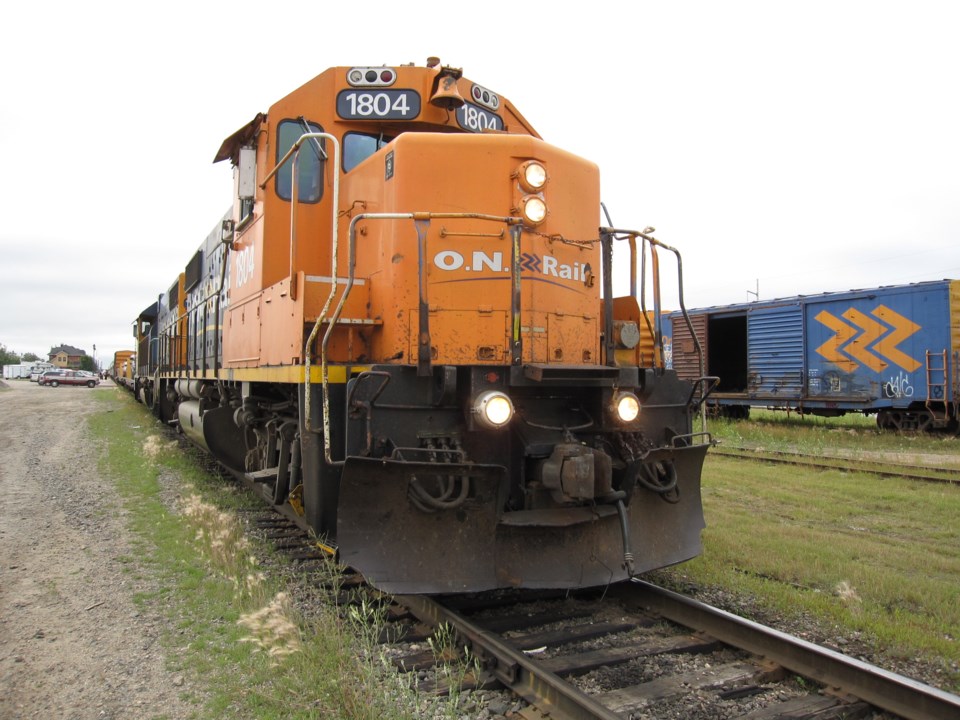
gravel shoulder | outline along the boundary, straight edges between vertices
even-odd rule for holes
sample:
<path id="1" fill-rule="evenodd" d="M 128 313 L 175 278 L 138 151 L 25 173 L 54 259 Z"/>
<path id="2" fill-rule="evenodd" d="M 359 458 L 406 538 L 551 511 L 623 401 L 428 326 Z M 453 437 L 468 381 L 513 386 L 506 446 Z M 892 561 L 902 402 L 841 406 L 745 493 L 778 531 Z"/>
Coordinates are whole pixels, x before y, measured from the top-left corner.
<path id="1" fill-rule="evenodd" d="M 188 718 L 197 708 L 183 699 L 186 679 L 167 669 L 160 638 L 166 627 L 164 619 L 138 607 L 133 602 L 134 593 L 156 589 L 153 581 L 137 572 L 132 539 L 125 526 L 124 511 L 111 483 L 100 477 L 97 465 L 100 451 L 87 440 L 85 418 L 99 408 L 90 389 L 83 387 L 46 388 L 26 381 L 12 381 L 0 390 L 0 561 L 0 717 L 11 720 L 22 718 Z"/>

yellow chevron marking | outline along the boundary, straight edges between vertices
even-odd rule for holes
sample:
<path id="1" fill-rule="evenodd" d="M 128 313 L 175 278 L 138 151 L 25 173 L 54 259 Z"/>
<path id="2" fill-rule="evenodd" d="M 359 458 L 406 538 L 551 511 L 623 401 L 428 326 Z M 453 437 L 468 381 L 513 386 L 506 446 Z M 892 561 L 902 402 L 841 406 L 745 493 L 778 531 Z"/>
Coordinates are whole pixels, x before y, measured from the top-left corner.
<path id="1" fill-rule="evenodd" d="M 840 347 L 852 338 L 856 331 L 841 320 L 826 311 L 822 311 L 814 318 L 835 332 L 835 335 L 817 348 L 816 352 L 830 362 L 834 363 L 847 372 L 853 372 L 858 367 L 857 363 L 849 359 L 840 353 Z"/>
<path id="2" fill-rule="evenodd" d="M 876 372 L 880 372 L 887 368 L 888 364 L 870 352 L 869 347 L 886 332 L 887 328 L 880 323 L 854 308 L 849 308 L 842 316 L 864 331 L 848 345 L 843 349 L 847 354 L 859 360 L 867 367 Z"/>
<path id="3" fill-rule="evenodd" d="M 920 367 L 921 363 L 897 349 L 897 345 L 916 333 L 922 327 L 883 305 L 879 305 L 872 314 L 895 328 L 887 336 L 877 343 L 876 348 L 881 354 L 908 372 L 913 372 Z"/>

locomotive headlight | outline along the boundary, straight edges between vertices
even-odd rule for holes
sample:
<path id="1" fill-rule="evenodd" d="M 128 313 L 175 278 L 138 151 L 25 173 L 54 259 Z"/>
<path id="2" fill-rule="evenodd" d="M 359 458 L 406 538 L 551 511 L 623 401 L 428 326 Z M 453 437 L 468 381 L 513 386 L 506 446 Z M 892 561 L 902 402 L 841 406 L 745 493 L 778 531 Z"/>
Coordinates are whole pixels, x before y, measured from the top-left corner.
<path id="1" fill-rule="evenodd" d="M 536 195 L 528 195 L 522 199 L 520 208 L 525 221 L 531 225 L 537 225 L 543 222 L 547 214 L 547 209 L 545 201 L 540 197 Z"/>
<path id="2" fill-rule="evenodd" d="M 509 397 L 501 391 L 490 390 L 482 393 L 475 398 L 472 408 L 472 412 L 480 425 L 489 429 L 498 429 L 503 427 L 509 422 L 513 415 L 514 409 Z"/>
<path id="3" fill-rule="evenodd" d="M 640 402 L 635 394 L 628 392 L 620 392 L 614 398 L 614 410 L 618 419 L 622 422 L 627 423 L 634 421 L 639 416 L 640 410 Z"/>
<path id="4" fill-rule="evenodd" d="M 517 175 L 521 186 L 525 192 L 532 193 L 540 191 L 544 186 L 547 180 L 547 175 L 545 167 L 539 162 L 531 160 L 523 163 L 518 170 Z"/>

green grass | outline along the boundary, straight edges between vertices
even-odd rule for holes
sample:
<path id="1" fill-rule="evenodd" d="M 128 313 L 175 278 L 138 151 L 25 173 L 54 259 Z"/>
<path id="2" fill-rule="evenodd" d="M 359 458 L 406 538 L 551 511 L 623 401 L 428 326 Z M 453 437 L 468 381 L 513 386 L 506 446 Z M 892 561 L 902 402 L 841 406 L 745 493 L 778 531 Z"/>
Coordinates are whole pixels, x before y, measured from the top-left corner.
<path id="1" fill-rule="evenodd" d="M 826 418 L 752 408 L 750 421 L 713 419 L 708 422 L 708 429 L 720 442 L 732 445 L 762 446 L 765 450 L 794 450 L 805 452 L 845 451 L 849 453 L 870 453 L 875 452 L 900 453 L 906 456 L 937 455 L 945 463 L 960 464 L 960 443 L 955 435 L 882 432 L 877 428 L 874 417 L 851 413 L 837 418 Z"/>
<path id="2" fill-rule="evenodd" d="M 155 590 L 135 596 L 138 606 L 166 615 L 173 627 L 164 640 L 172 670 L 189 678 L 199 693 L 190 699 L 197 706 L 196 718 L 340 718 L 355 720 L 422 718 L 427 705 L 450 717 L 457 717 L 456 697 L 434 708 L 435 701 L 419 696 L 391 669 L 376 642 L 378 617 L 375 612 L 345 614 L 330 600 L 307 620 L 299 616 L 281 593 L 286 589 L 280 579 L 262 571 L 255 559 L 269 550 L 253 546 L 238 530 L 231 510 L 256 502 L 235 485 L 216 478 L 205 470 L 199 454 L 171 446 L 170 435 L 139 405 L 120 391 L 96 390 L 101 411 L 90 417 L 90 428 L 96 441 L 104 446 L 101 470 L 108 481 L 115 483 L 135 539 L 135 552 L 124 565 L 155 580 Z M 174 494 L 180 494 L 174 507 L 168 507 Z M 168 479 L 165 496 L 160 478 Z"/>
<path id="3" fill-rule="evenodd" d="M 707 527 L 703 535 L 703 556 L 665 573 L 666 579 L 681 579 L 724 588 L 756 598 L 763 607 L 787 615 L 811 614 L 829 627 L 859 632 L 895 657 L 921 657 L 943 668 L 946 686 L 960 687 L 960 486 L 884 478 L 850 472 L 798 470 L 789 467 L 708 456 L 704 471 L 703 496 Z M 734 430 L 755 440 L 763 432 L 780 443 L 808 449 L 823 444 L 825 450 L 844 444 L 850 436 L 822 422 L 803 428 L 794 423 L 771 423 L 757 430 L 741 423 Z M 898 448 L 907 438 L 893 436 L 876 438 L 877 448 Z M 918 447 L 943 449 L 943 439 L 918 439 Z M 734 432 L 733 423 L 717 432 L 720 437 Z M 957 439 L 953 439 L 953 453 L 958 452 Z"/>

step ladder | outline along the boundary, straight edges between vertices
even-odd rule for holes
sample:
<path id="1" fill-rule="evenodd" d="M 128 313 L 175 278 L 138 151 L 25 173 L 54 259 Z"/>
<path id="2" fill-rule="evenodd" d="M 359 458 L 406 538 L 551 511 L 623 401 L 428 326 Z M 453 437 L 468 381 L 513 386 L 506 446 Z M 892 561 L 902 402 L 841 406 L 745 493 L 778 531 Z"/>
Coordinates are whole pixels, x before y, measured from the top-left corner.
<path id="1" fill-rule="evenodd" d="M 948 421 L 950 414 L 948 407 L 948 403 L 951 399 L 949 395 L 949 379 L 947 357 L 947 351 L 934 351 L 926 350 L 926 369 L 927 391 L 925 406 L 934 418 L 935 425 L 941 426 Z"/>

